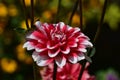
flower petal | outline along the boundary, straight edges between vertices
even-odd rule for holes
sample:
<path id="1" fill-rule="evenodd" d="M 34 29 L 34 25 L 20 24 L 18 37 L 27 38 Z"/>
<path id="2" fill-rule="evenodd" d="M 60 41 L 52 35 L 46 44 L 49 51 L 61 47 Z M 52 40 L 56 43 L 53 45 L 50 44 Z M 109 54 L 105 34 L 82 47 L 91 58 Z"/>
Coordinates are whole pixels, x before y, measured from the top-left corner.
<path id="1" fill-rule="evenodd" d="M 76 53 L 71 53 L 68 57 L 69 62 L 73 63 L 77 63 L 77 57 Z"/>
<path id="2" fill-rule="evenodd" d="M 23 48 L 27 48 L 27 50 L 33 50 L 35 47 L 32 45 L 31 44 L 29 41 L 25 43 L 24 42 Z"/>
<path id="3" fill-rule="evenodd" d="M 48 49 L 46 48 L 35 48 L 35 51 L 38 52 L 42 52 Z"/>
<path id="4" fill-rule="evenodd" d="M 81 67 L 79 63 L 75 63 L 77 64 L 72 64 L 70 68 L 71 70 L 71 74 L 77 74 L 78 71 L 78 75 Z M 69 65 L 70 65 L 70 64 L 69 63 Z M 68 65 L 68 67 L 69 67 L 69 66 Z M 72 67 L 72 68 L 71 69 L 71 67 Z"/>
<path id="5" fill-rule="evenodd" d="M 27 35 L 26 38 L 31 39 L 33 39 L 38 40 L 37 36 L 36 38 L 35 35 L 31 34 L 29 35 Z"/>
<path id="6" fill-rule="evenodd" d="M 60 29 L 62 30 L 63 29 L 65 24 L 62 22 L 58 23 L 60 24 Z"/>
<path id="7" fill-rule="evenodd" d="M 34 51 L 32 55 L 33 60 L 36 61 L 40 58 L 39 53 Z"/>
<path id="8" fill-rule="evenodd" d="M 83 53 L 79 53 L 78 56 L 78 61 L 85 59 L 85 57 Z"/>
<path id="9" fill-rule="evenodd" d="M 93 44 L 87 40 L 84 40 L 81 44 L 85 45 L 89 47 L 93 47 Z"/>
<path id="10" fill-rule="evenodd" d="M 61 68 L 66 64 L 66 58 L 63 56 L 59 56 L 55 58 L 55 61 L 57 65 Z"/>
<path id="11" fill-rule="evenodd" d="M 67 28 L 67 26 L 62 22 L 58 23 L 60 24 L 60 28 L 62 32 L 65 32 Z"/>
<path id="12" fill-rule="evenodd" d="M 59 45 L 60 44 L 56 44 L 53 46 L 50 45 L 50 42 L 47 43 L 47 48 L 50 49 L 54 49 L 58 47 Z"/>
<path id="13" fill-rule="evenodd" d="M 79 45 L 74 41 L 69 41 L 68 44 L 68 46 L 73 47 L 77 47 Z"/>
<path id="14" fill-rule="evenodd" d="M 48 59 L 42 60 L 40 59 L 36 61 L 37 65 L 40 66 L 44 66 L 48 65 L 53 62 L 53 59 Z"/>
<path id="15" fill-rule="evenodd" d="M 40 21 L 36 21 L 38 22 L 35 22 L 36 27 L 45 35 L 47 36 L 47 35 L 44 29 L 44 25 L 43 27 Z"/>
<path id="16" fill-rule="evenodd" d="M 45 66 L 49 64 L 53 61 L 53 59 L 49 59 L 49 57 L 45 55 L 41 55 L 40 53 L 34 51 L 32 55 L 33 60 L 36 61 L 37 65 L 40 66 Z"/>
<path id="17" fill-rule="evenodd" d="M 88 51 L 84 48 L 78 48 L 78 51 L 86 53 L 84 52 L 86 52 Z"/>
<path id="18" fill-rule="evenodd" d="M 64 54 L 69 54 L 70 53 L 70 49 L 67 45 L 67 48 L 66 46 L 64 50 L 62 50 L 60 51 Z"/>
<path id="19" fill-rule="evenodd" d="M 40 21 L 36 21 L 35 24 L 38 29 L 40 28 L 41 30 L 41 22 Z"/>
<path id="20" fill-rule="evenodd" d="M 49 57 L 53 57 L 57 56 L 60 51 L 60 49 L 56 50 L 58 51 L 50 50 L 48 50 L 48 55 Z"/>
<path id="21" fill-rule="evenodd" d="M 80 28 L 76 28 L 78 27 L 74 28 L 76 30 L 72 33 L 74 34 L 80 31 Z"/>

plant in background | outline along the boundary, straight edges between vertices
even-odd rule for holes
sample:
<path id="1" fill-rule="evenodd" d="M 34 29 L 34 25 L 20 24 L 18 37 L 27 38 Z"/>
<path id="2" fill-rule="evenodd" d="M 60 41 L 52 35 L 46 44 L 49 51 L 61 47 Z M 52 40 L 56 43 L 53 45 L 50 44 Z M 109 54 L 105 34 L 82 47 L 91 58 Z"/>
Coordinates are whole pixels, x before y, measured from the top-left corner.
<path id="1" fill-rule="evenodd" d="M 107 70 L 101 70 L 96 73 L 96 77 L 98 77 L 95 79 L 100 80 L 119 80 L 120 79 L 117 71 L 112 68 L 108 68 Z"/>
<path id="2" fill-rule="evenodd" d="M 77 80 L 79 75 L 80 70 L 81 72 L 81 67 L 82 65 L 78 63 L 75 64 L 67 63 L 66 64 L 63 68 L 58 68 L 57 71 L 57 77 L 56 75 L 57 80 Z M 43 80 L 52 80 L 53 74 L 52 75 L 53 71 L 53 64 L 51 64 L 45 67 L 41 70 L 40 71 L 41 75 Z M 91 76 L 88 72 L 87 68 L 89 65 L 89 64 L 88 62 L 83 73 L 81 80 L 95 80 L 95 76 Z"/>

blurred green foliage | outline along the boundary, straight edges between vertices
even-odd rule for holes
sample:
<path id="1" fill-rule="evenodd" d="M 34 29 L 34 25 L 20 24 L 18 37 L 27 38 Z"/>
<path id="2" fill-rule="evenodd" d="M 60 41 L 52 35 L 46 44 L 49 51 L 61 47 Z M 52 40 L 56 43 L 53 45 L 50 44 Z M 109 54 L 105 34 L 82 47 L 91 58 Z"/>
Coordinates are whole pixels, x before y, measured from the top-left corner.
<path id="1" fill-rule="evenodd" d="M 111 68 L 106 69 L 108 70 L 101 70 L 96 73 L 96 80 L 119 80 L 119 75 L 117 71 Z"/>

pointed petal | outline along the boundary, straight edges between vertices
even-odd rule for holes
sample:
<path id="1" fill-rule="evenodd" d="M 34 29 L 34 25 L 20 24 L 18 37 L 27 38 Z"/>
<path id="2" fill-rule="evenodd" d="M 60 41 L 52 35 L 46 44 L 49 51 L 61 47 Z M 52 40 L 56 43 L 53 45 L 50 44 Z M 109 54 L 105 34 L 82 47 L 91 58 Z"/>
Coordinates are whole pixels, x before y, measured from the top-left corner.
<path id="1" fill-rule="evenodd" d="M 25 43 L 24 42 L 23 48 L 27 48 L 27 50 L 33 50 L 35 47 L 32 45 L 31 44 L 29 41 Z"/>
<path id="2" fill-rule="evenodd" d="M 81 44 L 85 45 L 89 47 L 93 47 L 93 44 L 87 40 L 86 40 L 81 43 Z"/>
<path id="3" fill-rule="evenodd" d="M 41 22 L 40 21 L 36 21 L 35 24 L 38 29 L 41 29 Z"/>
<path id="4" fill-rule="evenodd" d="M 71 47 L 77 47 L 77 43 L 73 43 L 75 44 L 71 45 Z"/>
<path id="5" fill-rule="evenodd" d="M 72 53 L 72 54 L 68 56 L 68 58 L 69 62 L 73 63 L 77 63 L 77 57 L 76 53 Z"/>
<path id="6" fill-rule="evenodd" d="M 46 48 L 35 48 L 35 51 L 38 52 L 42 52 L 48 49 Z"/>
<path id="7" fill-rule="evenodd" d="M 63 56 L 58 56 L 56 59 L 55 57 L 55 61 L 57 65 L 61 68 L 66 64 L 66 58 Z"/>
<path id="8" fill-rule="evenodd" d="M 58 23 L 60 24 L 60 29 L 62 30 L 65 24 L 62 22 Z"/>
<path id="9" fill-rule="evenodd" d="M 64 49 L 66 50 L 62 50 L 60 51 L 64 54 L 69 54 L 70 52 L 70 48 L 68 46 Z"/>
<path id="10" fill-rule="evenodd" d="M 49 57 L 53 57 L 57 56 L 60 51 L 60 50 L 59 48 L 56 52 L 53 50 L 48 50 L 48 55 Z"/>
<path id="11" fill-rule="evenodd" d="M 44 25 L 43 27 L 40 21 L 37 21 L 35 24 L 36 28 L 37 27 L 46 37 L 47 35 L 44 29 Z"/>
<path id="12" fill-rule="evenodd" d="M 86 52 L 88 51 L 84 48 L 79 48 L 78 51 L 86 53 L 84 52 Z"/>
<path id="13" fill-rule="evenodd" d="M 58 44 L 57 44 L 53 46 L 50 45 L 50 42 L 47 43 L 47 48 L 50 49 L 54 49 L 60 45 Z"/>
<path id="14" fill-rule="evenodd" d="M 37 38 L 32 34 L 28 35 L 25 37 L 29 39 L 33 39 L 37 40 Z"/>
<path id="15" fill-rule="evenodd" d="M 79 45 L 74 41 L 69 41 L 68 46 L 73 47 L 77 47 Z"/>
<path id="16" fill-rule="evenodd" d="M 33 60 L 36 61 L 40 58 L 39 53 L 34 51 L 32 55 Z"/>
<path id="17" fill-rule="evenodd" d="M 29 46 L 30 42 L 26 42 L 23 44 L 23 48 L 25 48 Z"/>
<path id="18" fill-rule="evenodd" d="M 65 32 L 67 28 L 67 26 L 62 22 L 58 23 L 60 24 L 60 28 L 62 32 Z"/>
<path id="19" fill-rule="evenodd" d="M 34 51 L 32 55 L 33 60 L 36 61 L 37 65 L 40 66 L 45 66 L 49 64 L 54 60 L 52 59 L 48 59 L 50 58 L 46 55 L 41 55 L 41 53 L 39 53 L 35 51 Z"/>
<path id="20" fill-rule="evenodd" d="M 73 34 L 79 32 L 80 30 L 80 28 L 76 28 L 78 27 L 74 28 L 75 30 L 73 33 Z"/>
<path id="21" fill-rule="evenodd" d="M 78 56 L 78 61 L 80 61 L 84 59 L 85 59 L 85 57 L 83 53 L 79 53 Z"/>
<path id="22" fill-rule="evenodd" d="M 43 60 L 40 59 L 36 61 L 37 65 L 40 66 L 44 66 L 48 65 L 53 62 L 53 59 L 49 59 Z"/>

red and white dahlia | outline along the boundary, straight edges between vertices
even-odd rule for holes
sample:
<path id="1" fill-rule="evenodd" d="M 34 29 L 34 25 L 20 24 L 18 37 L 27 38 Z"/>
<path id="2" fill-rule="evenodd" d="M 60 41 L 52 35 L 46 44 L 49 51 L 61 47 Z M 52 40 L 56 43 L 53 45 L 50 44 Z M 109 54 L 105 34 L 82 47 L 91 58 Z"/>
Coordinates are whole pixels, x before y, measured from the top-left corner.
<path id="1" fill-rule="evenodd" d="M 89 42 L 89 38 L 82 33 L 79 28 L 74 28 L 68 25 L 66 25 L 62 22 L 60 22 L 56 24 L 49 24 L 45 23 L 43 24 L 39 21 L 35 22 L 36 30 L 32 31 L 29 35 L 26 36 L 27 40 L 22 47 L 27 48 L 27 50 L 34 50 L 33 54 L 32 55 L 33 58 L 36 62 L 38 66 L 45 66 L 55 61 L 58 66 L 62 68 L 66 63 L 67 61 L 71 63 L 76 63 L 81 60 L 85 59 L 84 53 L 88 50 L 86 50 L 87 47 L 91 47 L 93 46 L 91 42 Z"/>
<path id="2" fill-rule="evenodd" d="M 81 70 L 81 66 L 82 68 L 81 64 L 77 63 L 76 64 L 66 63 L 66 64 L 63 68 L 59 68 L 59 66 L 57 70 L 56 80 L 78 80 L 78 77 Z M 41 70 L 40 71 L 41 76 L 43 80 L 54 80 L 52 79 L 53 77 L 53 69 L 54 65 L 52 64 L 49 65 L 45 67 Z M 92 76 L 88 73 L 87 66 L 90 64 L 86 65 L 86 67 L 83 73 L 81 80 L 95 80 L 95 76 Z"/>

